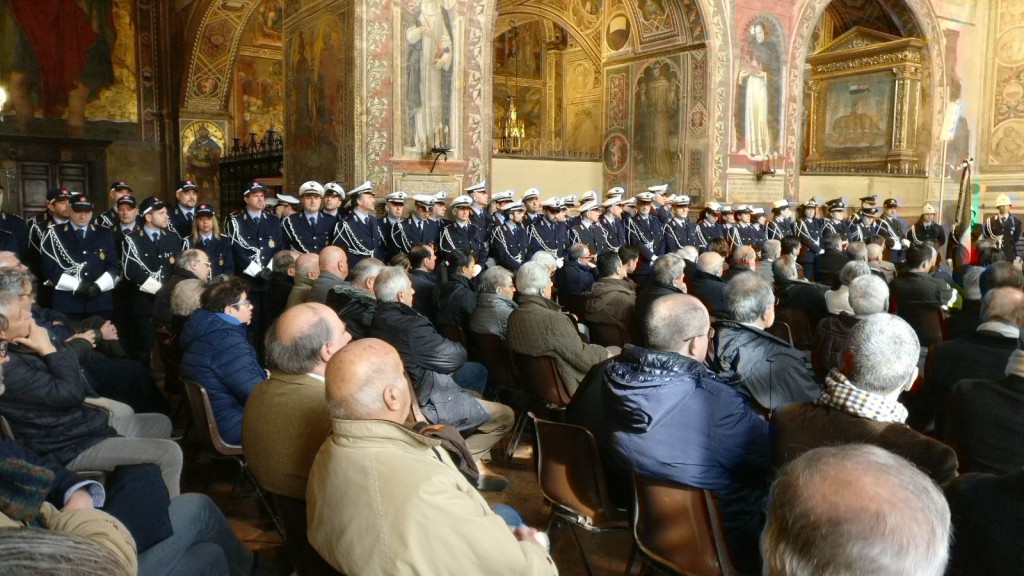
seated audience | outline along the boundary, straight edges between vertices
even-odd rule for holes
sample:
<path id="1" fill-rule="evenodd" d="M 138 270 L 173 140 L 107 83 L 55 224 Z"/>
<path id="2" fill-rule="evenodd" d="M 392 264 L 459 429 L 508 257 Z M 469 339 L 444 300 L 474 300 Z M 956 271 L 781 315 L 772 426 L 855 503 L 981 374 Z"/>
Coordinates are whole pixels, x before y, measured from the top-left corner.
<path id="1" fill-rule="evenodd" d="M 741 245 L 736 247 L 733 252 L 730 265 L 728 271 L 723 275 L 723 279 L 727 282 L 738 274 L 754 271 L 757 264 L 756 254 L 753 247 L 745 245 Z"/>
<path id="2" fill-rule="evenodd" d="M 532 356 L 549 356 L 554 358 L 559 374 L 571 394 L 577 389 L 583 377 L 591 367 L 611 355 L 609 349 L 595 344 L 587 344 L 582 340 L 574 322 L 551 298 L 553 286 L 548 269 L 542 264 L 532 262 L 523 265 L 516 273 L 515 282 L 520 295 L 520 307 L 509 316 L 508 325 L 507 346 L 511 351 Z"/>
<path id="3" fill-rule="evenodd" d="M 762 251 L 761 257 L 758 261 L 755 268 L 756 272 L 770 282 L 774 282 L 773 264 L 781 255 L 781 241 L 773 239 L 765 242 Z"/>
<path id="4" fill-rule="evenodd" d="M 868 264 L 871 272 L 880 276 L 888 285 L 892 282 L 896 274 L 895 264 L 883 259 L 884 247 L 875 243 L 871 243 L 867 245 L 867 252 Z"/>
<path id="5" fill-rule="evenodd" d="M 0 406 L 0 415 L 5 416 L 19 444 L 41 456 L 49 457 L 71 470 L 112 471 L 118 465 L 151 463 L 158 465 L 169 494 L 174 497 L 180 493 L 182 454 L 180 447 L 168 439 L 171 433 L 171 422 L 164 414 L 136 414 L 127 406 L 108 399 L 99 398 L 82 377 L 75 354 L 65 347 L 59 349 L 52 344 L 46 330 L 34 322 L 17 295 L 0 292 L 0 339 L 8 343 L 4 382 L 0 389 L 5 390 Z"/>
<path id="6" fill-rule="evenodd" d="M 335 354 L 327 368 L 327 402 L 332 421 L 332 433 L 318 454 L 311 468 L 307 493 L 310 543 L 330 565 L 341 572 L 368 576 L 404 574 L 558 574 L 539 532 L 529 527 L 509 527 L 469 483 L 437 439 L 423 436 L 406 427 L 413 401 L 403 369 L 410 366 L 389 344 L 372 338 L 354 342 Z M 386 269 L 376 287 L 382 308 L 391 303 L 381 289 L 398 276 Z"/>
<path id="7" fill-rule="evenodd" d="M 714 375 L 704 365 L 711 329 L 707 311 L 695 297 L 679 294 L 662 297 L 653 304 L 646 321 L 648 349 L 627 345 L 622 354 L 606 365 L 598 392 L 603 392 L 603 425 L 613 460 L 619 467 L 650 477 L 664 479 L 714 491 L 719 501 L 725 529 L 737 568 L 754 571 L 758 566 L 757 541 L 763 523 L 762 508 L 770 465 L 768 424 L 752 410 L 746 398 Z"/>
<path id="8" fill-rule="evenodd" d="M 855 445 L 819 448 L 808 452 L 784 468 L 772 486 L 762 544 L 765 574 L 774 576 L 837 575 L 869 574 L 873 576 L 941 576 L 945 573 L 950 541 L 950 510 L 942 494 L 930 480 L 906 460 L 873 446 Z"/>
<path id="9" fill-rule="evenodd" d="M 654 302 L 667 295 L 686 293 L 685 277 L 686 273 L 686 261 L 680 254 L 667 254 L 660 257 L 653 265 L 652 282 L 647 288 L 637 294 L 633 317 L 633 333 L 642 338 L 646 331 L 645 323 L 650 309 Z M 642 340 L 636 343 L 643 346 Z"/>
<path id="10" fill-rule="evenodd" d="M 896 301 L 897 311 L 914 307 L 947 307 L 953 304 L 957 296 L 956 291 L 946 282 L 931 275 L 937 256 L 935 249 L 923 244 L 913 246 L 907 250 L 906 270 L 894 280 L 891 286 L 892 294 Z"/>
<path id="11" fill-rule="evenodd" d="M 434 293 L 436 289 L 437 281 L 435 270 L 437 259 L 433 246 L 429 244 L 417 244 L 412 246 L 409 255 L 411 270 L 409 274 L 415 292 L 413 308 L 433 322 L 436 317 L 436 306 L 434 302 Z"/>
<path id="12" fill-rule="evenodd" d="M 608 250 L 598 255 L 597 264 L 600 278 L 591 288 L 584 301 L 584 320 L 589 323 L 616 325 L 626 334 L 630 333 L 636 298 L 636 285 L 626 277 L 627 269 L 615 251 Z"/>
<path id="13" fill-rule="evenodd" d="M 248 465 L 261 487 L 271 493 L 304 500 L 309 469 L 317 452 L 330 431 L 330 421 L 324 405 L 324 376 L 327 363 L 333 355 L 352 340 L 344 324 L 330 308 L 316 303 L 303 303 L 287 310 L 272 324 L 264 339 L 271 376 L 255 386 L 245 405 L 242 426 L 243 447 Z M 282 426 L 293 431 L 288 434 L 281 434 Z"/>
<path id="14" fill-rule="evenodd" d="M 306 302 L 309 297 L 312 288 L 320 273 L 319 258 L 319 254 L 315 253 L 307 253 L 299 256 L 295 261 L 294 269 L 295 269 L 293 284 L 286 301 L 286 308 L 290 308 L 298 304 Z"/>
<path id="15" fill-rule="evenodd" d="M 819 397 L 821 390 L 811 371 L 804 353 L 794 348 L 787 342 L 765 331 L 775 323 L 775 298 L 771 285 L 758 275 L 744 274 L 733 279 L 727 286 L 726 293 L 731 320 L 721 320 L 716 326 L 710 363 L 712 369 L 721 374 L 735 375 L 737 388 L 763 410 L 772 411 L 785 403 L 811 401 Z"/>
<path id="16" fill-rule="evenodd" d="M 840 235 L 828 232 L 822 239 L 823 253 L 817 256 L 814 263 L 815 269 L 814 278 L 817 283 L 831 287 L 836 284 L 837 276 L 849 259 L 845 249 L 846 243 Z"/>
<path id="17" fill-rule="evenodd" d="M 367 257 L 359 261 L 352 269 L 350 282 L 337 285 L 328 292 L 326 299 L 326 305 L 337 313 L 340 318 L 345 322 L 347 329 L 353 339 L 359 339 L 368 336 L 369 330 L 377 304 L 374 294 L 373 288 L 376 278 L 385 266 L 383 262 L 373 257 Z"/>
<path id="18" fill-rule="evenodd" d="M 722 279 L 724 260 L 718 252 L 709 250 L 700 255 L 697 260 L 697 266 L 692 275 L 687 292 L 700 300 L 708 310 L 709 314 L 717 319 L 728 318 L 729 312 L 725 296 L 725 290 L 726 282 Z"/>
<path id="19" fill-rule="evenodd" d="M 945 485 L 957 475 L 957 457 L 951 448 L 904 425 L 908 411 L 898 400 L 901 392 L 911 386 L 917 375 L 918 344 L 912 328 L 903 320 L 891 314 L 874 314 L 860 321 L 853 329 L 845 355 L 843 368 L 833 370 L 825 380 L 825 393 L 818 399 L 783 406 L 774 415 L 773 460 L 778 468 L 810 449 L 822 446 L 867 443 L 877 445 L 909 460 L 928 474 L 937 483 Z"/>
<path id="20" fill-rule="evenodd" d="M 345 250 L 338 246 L 330 245 L 321 250 L 318 256 L 319 274 L 315 280 L 306 301 L 325 304 L 327 295 L 334 287 L 346 283 L 349 273 L 348 256 Z"/>
<path id="21" fill-rule="evenodd" d="M 783 256 L 776 260 L 773 266 L 776 294 L 778 298 L 780 307 L 802 310 L 808 314 L 813 324 L 828 316 L 829 312 L 825 298 L 825 294 L 828 290 L 827 286 L 800 279 L 798 265 L 792 257 Z"/>
<path id="22" fill-rule="evenodd" d="M 268 282 L 266 299 L 265 300 L 267 320 L 266 326 L 279 316 L 287 306 L 291 291 L 295 284 L 296 268 L 296 262 L 301 253 L 291 250 L 279 250 L 272 259 L 272 271 Z M 228 250 L 230 253 L 230 241 L 228 241 Z M 216 261 L 213 270 L 217 269 Z"/>
<path id="23" fill-rule="evenodd" d="M 153 312 L 153 319 L 167 329 L 170 325 L 172 320 L 170 301 L 172 292 L 179 282 L 189 279 L 199 279 L 205 282 L 210 280 L 211 262 L 206 252 L 198 249 L 189 249 L 182 252 L 176 259 L 174 271 L 170 278 L 162 284 L 155 297 Z"/>
<path id="24" fill-rule="evenodd" d="M 246 337 L 254 306 L 248 298 L 245 281 L 233 275 L 206 286 L 201 297 L 202 307 L 194 311 L 182 331 L 181 340 L 183 350 L 181 372 L 183 378 L 198 383 L 206 389 L 219 432 L 225 443 L 240 445 L 243 410 L 247 399 L 255 385 L 267 377 L 267 373 L 261 366 L 255 350 Z"/>
<path id="25" fill-rule="evenodd" d="M 446 324 L 460 327 L 464 333 L 468 332 L 470 316 L 477 305 L 477 295 L 472 281 L 481 271 L 474 254 L 465 250 L 455 250 L 448 254 L 448 281 L 438 286 L 436 293 L 436 319 L 438 324 Z"/>
<path id="26" fill-rule="evenodd" d="M 1024 467 L 1024 381 L 1024 338 L 1009 357 L 1005 370 L 1005 377 L 993 377 L 989 379 L 965 379 L 956 384 L 949 397 L 948 407 L 949 421 L 948 429 L 945 437 L 956 450 L 961 460 L 961 470 L 968 472 L 1009 473 Z M 1001 288 L 987 293 L 986 298 L 1000 290 L 1012 290 L 1017 292 L 1017 307 L 1018 317 L 1024 315 L 1024 300 L 1015 288 Z M 978 360 L 973 360 L 971 365 L 977 365 Z"/>
<path id="27" fill-rule="evenodd" d="M 1024 292 L 1016 288 L 998 288 L 988 292 L 981 301 L 981 321 L 974 333 L 938 344 L 930 351 L 924 370 L 924 378 L 922 384 L 923 404 L 916 406 L 913 420 L 920 428 L 928 430 L 934 422 L 934 434 L 941 439 L 946 439 L 947 419 L 950 395 L 957 383 L 964 379 L 987 380 L 991 381 L 998 380 L 1008 373 L 1008 363 L 1016 350 L 1021 328 L 1024 324 Z"/>
<path id="28" fill-rule="evenodd" d="M 867 246 L 865 242 L 861 241 L 855 241 L 849 243 L 847 247 L 847 254 L 850 261 L 868 262 L 868 257 Z"/>
<path id="29" fill-rule="evenodd" d="M 478 488 L 498 491 L 507 486 L 507 479 L 485 471 L 482 460 L 490 460 L 490 449 L 511 430 L 515 419 L 513 411 L 505 405 L 476 398 L 468 390 L 484 393 L 486 388 L 487 372 L 480 364 L 466 363 L 467 353 L 462 344 L 445 339 L 426 318 L 412 309 L 413 289 L 408 275 L 400 267 L 387 267 L 380 274 L 375 285 L 378 308 L 371 326 L 371 335 L 389 343 L 398 351 L 408 373 L 424 416 L 430 423 L 448 425 L 467 435 L 466 442 L 481 472 Z M 547 274 L 543 265 L 535 264 L 542 270 Z"/>
<path id="30" fill-rule="evenodd" d="M 955 537 L 952 549 L 951 569 L 949 573 L 961 576 L 978 576 L 1024 574 L 1024 556 L 1021 552 L 1021 544 L 1024 540 L 1024 468 L 1018 468 L 1001 476 L 989 474 L 966 474 L 957 478 L 946 488 L 946 495 L 951 511 Z"/>
<path id="31" fill-rule="evenodd" d="M 471 333 L 492 334 L 500 336 L 504 338 L 507 332 L 508 316 L 519 306 L 513 299 L 516 290 L 514 285 L 513 274 L 508 269 L 498 266 L 486 270 L 481 276 L 480 291 L 477 297 L 477 305 L 470 316 L 469 327 Z"/>
<path id="32" fill-rule="evenodd" d="M 824 294 L 827 307 L 829 313 L 835 315 L 843 313 L 848 314 L 854 314 L 853 310 L 850 305 L 848 287 L 851 281 L 855 278 L 866 275 L 871 274 L 870 266 L 865 262 L 858 260 L 850 260 L 839 273 L 838 278 L 840 285 Z"/>
<path id="33" fill-rule="evenodd" d="M 592 285 L 598 280 L 598 270 L 594 263 L 594 256 L 586 244 L 578 243 L 570 247 L 569 256 L 564 265 L 555 272 L 555 281 L 561 296 L 576 295 L 584 294 L 590 291 Z"/>
<path id="34" fill-rule="evenodd" d="M 979 279 L 979 287 L 983 295 L 992 289 L 1000 287 L 1012 287 L 1024 289 L 1024 273 L 1019 266 L 1013 262 L 996 262 L 987 267 L 981 275 Z"/>
<path id="35" fill-rule="evenodd" d="M 848 298 L 853 314 L 841 314 L 824 318 L 818 323 L 816 336 L 812 351 L 812 363 L 816 377 L 823 378 L 833 369 L 842 367 L 844 353 L 853 327 L 863 318 L 873 314 L 887 312 L 889 299 L 888 285 L 879 277 L 870 274 L 855 278 L 849 283 Z"/>

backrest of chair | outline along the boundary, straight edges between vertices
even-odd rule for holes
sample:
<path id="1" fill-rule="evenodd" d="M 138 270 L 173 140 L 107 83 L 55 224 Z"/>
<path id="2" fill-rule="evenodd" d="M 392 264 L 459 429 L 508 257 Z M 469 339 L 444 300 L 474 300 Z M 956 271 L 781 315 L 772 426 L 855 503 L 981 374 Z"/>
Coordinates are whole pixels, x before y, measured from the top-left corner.
<path id="1" fill-rule="evenodd" d="M 211 405 L 206 389 L 199 383 L 188 380 L 182 380 L 188 399 L 193 418 L 196 424 L 195 428 L 203 443 L 208 445 L 222 455 L 230 456 L 243 454 L 241 446 L 230 445 L 223 441 L 216 424 Z"/>
<path id="2" fill-rule="evenodd" d="M 12 441 L 16 440 L 13 430 L 5 416 L 0 415 L 0 436 L 8 440 Z"/>
<path id="3" fill-rule="evenodd" d="M 933 306 L 920 306 L 906 305 L 897 307 L 897 315 L 904 319 L 916 331 L 921 347 L 926 347 L 943 342 L 948 336 L 948 320 L 945 313 L 941 308 Z"/>
<path id="4" fill-rule="evenodd" d="M 277 494 L 271 493 L 275 508 L 278 512 L 284 531 L 286 551 L 299 576 L 333 576 L 342 574 L 330 566 L 308 542 L 306 501 Z"/>
<path id="5" fill-rule="evenodd" d="M 784 323 L 789 326 L 791 333 L 791 342 L 794 347 L 801 350 L 810 350 L 813 345 L 815 332 L 815 328 L 812 324 L 810 315 L 805 311 L 797 308 L 785 307 L 775 307 L 775 321 Z"/>
<path id="6" fill-rule="evenodd" d="M 461 327 L 454 324 L 438 324 L 437 327 L 439 333 L 447 339 L 450 340 L 461 343 L 465 343 L 465 336 Z"/>
<path id="7" fill-rule="evenodd" d="M 764 330 L 769 333 L 790 343 L 791 347 L 794 343 L 792 328 L 785 322 L 777 320 L 770 326 Z"/>
<path id="8" fill-rule="evenodd" d="M 511 356 L 505 345 L 505 340 L 501 336 L 494 334 L 471 332 L 471 338 L 474 343 L 474 350 L 479 360 L 487 367 L 491 383 L 501 388 L 519 388 L 514 375 L 514 368 L 511 361 Z"/>
<path id="9" fill-rule="evenodd" d="M 591 322 L 585 322 L 590 331 L 590 342 L 603 346 L 614 346 L 623 347 L 628 341 L 628 336 L 624 330 L 617 324 L 611 324 Z"/>
<path id="10" fill-rule="evenodd" d="M 727 576 L 735 573 L 728 556 L 714 498 L 709 491 L 669 481 L 655 479 L 634 474 L 634 486 L 636 501 L 634 513 L 634 539 L 640 550 L 657 563 L 678 573 L 690 576 Z"/>
<path id="11" fill-rule="evenodd" d="M 616 508 L 609 498 L 599 453 L 593 436 L 587 429 L 580 426 L 538 419 L 531 412 L 530 417 L 534 421 L 537 445 L 536 463 L 538 479 L 541 490 L 546 499 L 580 519 L 580 523 L 599 527 L 607 521 L 615 519 Z"/>
<path id="12" fill-rule="evenodd" d="M 514 355 L 515 364 L 519 367 L 521 380 L 527 392 L 537 397 L 552 407 L 561 408 L 568 404 L 571 399 L 571 395 L 558 372 L 554 359 L 547 356 L 533 356 L 516 353 Z"/>
<path id="13" fill-rule="evenodd" d="M 559 296 L 559 304 L 567 311 L 581 320 L 584 316 L 584 305 L 587 294 L 573 294 L 571 295 L 563 294 Z"/>

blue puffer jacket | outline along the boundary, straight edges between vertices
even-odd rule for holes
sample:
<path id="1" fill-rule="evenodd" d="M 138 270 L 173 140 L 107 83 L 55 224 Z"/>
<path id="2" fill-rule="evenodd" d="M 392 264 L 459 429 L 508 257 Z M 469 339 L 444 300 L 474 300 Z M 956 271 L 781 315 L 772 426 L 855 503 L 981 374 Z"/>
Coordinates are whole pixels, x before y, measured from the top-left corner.
<path id="1" fill-rule="evenodd" d="M 181 362 L 182 377 L 202 384 L 207 390 L 219 431 L 225 442 L 238 445 L 241 441 L 241 424 L 245 402 L 253 388 L 267 376 L 258 362 L 257 353 L 247 340 L 247 324 L 233 325 L 213 312 L 200 308 L 192 314 L 182 331 L 181 340 L 184 351 Z"/>
<path id="2" fill-rule="evenodd" d="M 611 431 L 609 451 L 620 466 L 646 476 L 669 480 L 714 491 L 718 497 L 723 522 L 737 568 L 749 570 L 759 565 L 758 539 L 764 522 L 764 504 L 770 476 L 770 446 L 767 423 L 751 409 L 745 397 L 727 384 L 723 383 L 700 362 L 685 356 L 627 345 L 622 354 L 605 368 L 603 404 L 607 423 Z"/>

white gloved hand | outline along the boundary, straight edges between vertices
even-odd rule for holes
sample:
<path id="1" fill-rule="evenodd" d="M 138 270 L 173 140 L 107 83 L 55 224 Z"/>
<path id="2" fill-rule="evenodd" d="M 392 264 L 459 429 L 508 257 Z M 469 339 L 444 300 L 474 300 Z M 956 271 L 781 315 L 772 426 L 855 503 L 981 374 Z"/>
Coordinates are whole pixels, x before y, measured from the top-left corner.
<path id="1" fill-rule="evenodd" d="M 557 264 L 557 268 L 562 268 L 564 263 L 564 258 L 560 257 L 561 258 L 557 258 L 556 262 Z"/>
<path id="2" fill-rule="evenodd" d="M 901 240 L 901 244 L 903 247 L 905 249 L 910 247 L 910 242 L 909 240 L 904 238 L 904 239 Z"/>

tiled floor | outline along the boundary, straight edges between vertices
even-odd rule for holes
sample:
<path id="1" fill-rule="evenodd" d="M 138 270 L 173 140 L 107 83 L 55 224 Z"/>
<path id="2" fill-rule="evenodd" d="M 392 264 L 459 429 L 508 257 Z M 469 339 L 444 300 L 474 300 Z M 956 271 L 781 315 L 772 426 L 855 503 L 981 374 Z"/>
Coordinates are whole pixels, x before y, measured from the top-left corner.
<path id="1" fill-rule="evenodd" d="M 229 519 L 236 534 L 251 550 L 266 550 L 281 546 L 282 541 L 250 488 L 244 485 L 232 495 L 231 488 L 237 473 L 237 466 L 225 460 L 212 466 L 216 478 L 207 492 Z M 525 438 L 511 464 L 495 462 L 490 465 L 493 471 L 507 476 L 512 484 L 503 493 L 483 493 L 489 502 L 509 504 L 520 512 L 527 524 L 543 530 L 547 522 L 549 511 L 540 492 L 532 462 L 532 448 Z M 632 541 L 629 532 L 591 534 L 580 530 L 581 540 L 591 561 L 596 574 L 624 574 Z M 586 575 L 585 569 L 567 527 L 560 527 L 552 536 L 553 556 L 561 574 L 569 576 Z M 186 447 L 186 465 L 182 487 L 187 491 L 202 491 L 211 469 L 211 462 L 206 456 L 196 457 L 196 448 Z"/>

